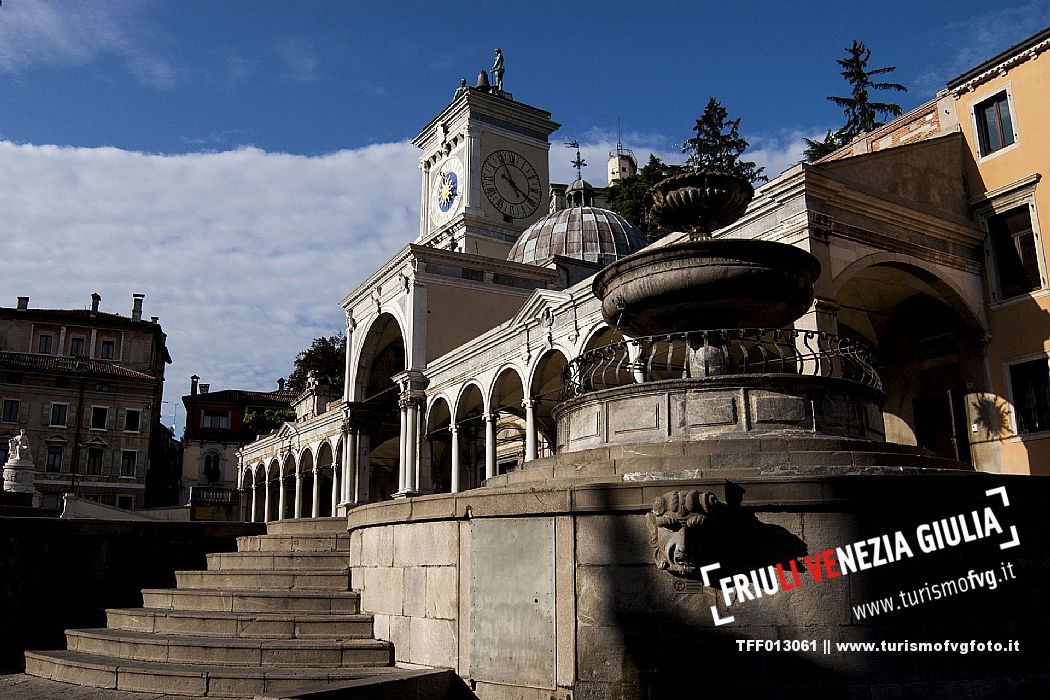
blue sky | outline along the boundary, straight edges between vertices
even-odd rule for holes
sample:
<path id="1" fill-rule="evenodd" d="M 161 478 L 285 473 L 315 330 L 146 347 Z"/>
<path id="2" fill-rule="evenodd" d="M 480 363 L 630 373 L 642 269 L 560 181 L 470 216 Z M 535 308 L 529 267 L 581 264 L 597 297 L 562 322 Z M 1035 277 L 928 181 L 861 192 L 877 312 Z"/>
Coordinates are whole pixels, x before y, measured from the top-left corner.
<path id="1" fill-rule="evenodd" d="M 0 305 L 28 294 L 34 307 L 83 307 L 98 290 L 105 310 L 128 313 L 132 292 L 146 292 L 146 315 L 161 316 L 174 358 L 165 395 L 171 408 L 195 372 L 215 387 L 268 388 L 311 338 L 341 326 L 338 299 L 417 233 L 418 185 L 416 154 L 407 142 L 450 99 L 461 76 L 472 83 L 500 45 L 506 57 L 506 87 L 520 100 L 549 110 L 563 128 L 553 136 L 553 178 L 571 179 L 570 155 L 559 143 L 578 138 L 591 165 L 585 176 L 603 186 L 603 162 L 621 120 L 624 145 L 672 158 L 711 94 L 742 122 L 754 158 L 774 176 L 800 157 L 802 136 L 818 137 L 841 124 L 841 112 L 824 97 L 846 92 L 835 61 L 855 37 L 872 47 L 874 66 L 897 65 L 893 78 L 911 89 L 894 97 L 906 110 L 932 98 L 948 79 L 1050 24 L 1050 2 L 939 2 L 655 3 L 622 2 L 532 3 L 255 1 L 5 0 L 0 8 L 0 208 L 7 251 L 30 263 L 0 277 Z"/>

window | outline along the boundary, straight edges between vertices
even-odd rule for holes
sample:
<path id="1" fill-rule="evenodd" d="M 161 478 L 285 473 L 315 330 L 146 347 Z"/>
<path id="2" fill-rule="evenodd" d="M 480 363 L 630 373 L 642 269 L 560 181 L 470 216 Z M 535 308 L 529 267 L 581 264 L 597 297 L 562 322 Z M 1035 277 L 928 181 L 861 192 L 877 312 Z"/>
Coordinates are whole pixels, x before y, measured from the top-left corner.
<path id="1" fill-rule="evenodd" d="M 121 459 L 121 468 L 120 477 L 134 477 L 136 468 L 137 457 L 137 453 L 133 451 L 123 451 Z"/>
<path id="2" fill-rule="evenodd" d="M 103 340 L 101 344 L 101 351 L 100 355 L 101 359 L 110 360 L 114 359 L 115 344 L 113 340 Z"/>
<path id="3" fill-rule="evenodd" d="M 133 509 L 134 497 L 129 495 L 117 495 L 116 499 L 116 503 L 117 507 L 122 509 L 129 510 Z"/>
<path id="4" fill-rule="evenodd" d="M 108 383 L 96 383 L 95 390 L 101 392 L 108 392 L 110 388 Z"/>
<path id="5" fill-rule="evenodd" d="M 8 460 L 9 454 L 9 437 L 5 436 L 0 437 L 0 464 L 6 464 Z"/>
<path id="6" fill-rule="evenodd" d="M 1004 299 L 1028 293 L 1042 287 L 1037 248 L 1029 206 L 1024 205 L 990 216 L 986 220 L 989 242 L 993 258 L 999 296 Z"/>
<path id="7" fill-rule="evenodd" d="M 1050 366 L 1046 357 L 1009 365 L 1009 376 L 1017 430 L 1018 434 L 1026 434 L 1050 429 Z"/>
<path id="8" fill-rule="evenodd" d="M 51 406 L 50 426 L 54 426 L 65 427 L 67 423 L 68 404 L 60 404 L 56 403 Z"/>
<path id="9" fill-rule="evenodd" d="M 985 156 L 1001 149 L 1014 143 L 1015 137 L 1012 121 L 1008 95 L 1005 90 L 975 105 L 974 112 L 981 156 Z"/>
<path id="10" fill-rule="evenodd" d="M 75 337 L 71 339 L 70 348 L 70 354 L 76 356 L 80 356 L 84 355 L 85 338 L 80 337 Z"/>
<path id="11" fill-rule="evenodd" d="M 230 421 L 229 413 L 225 411 L 204 410 L 202 414 L 201 423 L 201 428 L 215 428 L 228 429 Z"/>
<path id="12" fill-rule="evenodd" d="M 51 354 L 52 348 L 53 336 L 46 334 L 40 334 L 38 338 L 38 352 L 42 354 Z"/>
<path id="13" fill-rule="evenodd" d="M 221 459 L 219 454 L 215 452 L 208 452 L 204 458 L 204 476 L 209 483 L 214 483 L 222 480 L 221 467 Z"/>
<path id="14" fill-rule="evenodd" d="M 139 432 L 140 428 L 140 411 L 129 409 L 125 413 L 125 421 L 124 430 L 127 432 Z"/>
<path id="15" fill-rule="evenodd" d="M 47 447 L 46 455 L 45 468 L 46 472 L 60 472 L 62 466 L 64 450 L 63 446 L 51 445 Z"/>
<path id="16" fill-rule="evenodd" d="M 103 452 L 102 448 L 93 447 L 88 449 L 86 469 L 86 473 L 89 475 L 100 475 L 102 472 Z"/>
<path id="17" fill-rule="evenodd" d="M 106 429 L 108 414 L 108 407 L 102 407 L 94 406 L 92 407 L 91 422 L 91 429 L 100 430 Z"/>
<path id="18" fill-rule="evenodd" d="M 3 401 L 2 416 L 2 420 L 6 422 L 17 422 L 19 417 L 20 409 L 20 401 L 8 399 Z"/>

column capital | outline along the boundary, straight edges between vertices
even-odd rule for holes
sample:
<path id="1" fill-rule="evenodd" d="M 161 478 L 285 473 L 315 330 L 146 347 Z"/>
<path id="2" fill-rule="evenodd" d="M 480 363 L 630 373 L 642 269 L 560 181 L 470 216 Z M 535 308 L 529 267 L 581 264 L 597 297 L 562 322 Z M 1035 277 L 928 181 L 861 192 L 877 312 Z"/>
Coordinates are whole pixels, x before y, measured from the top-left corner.
<path id="1" fill-rule="evenodd" d="M 490 422 L 494 423 L 498 421 L 500 415 L 499 411 L 496 411 L 483 414 L 483 418 L 485 422 Z"/>
<path id="2" fill-rule="evenodd" d="M 523 409 L 535 408 L 539 405 L 540 399 L 533 397 L 529 397 L 522 400 L 521 405 Z"/>
<path id="3" fill-rule="evenodd" d="M 449 428 L 450 433 L 453 434 L 457 434 L 459 431 L 458 425 L 454 423 L 452 423 Z"/>

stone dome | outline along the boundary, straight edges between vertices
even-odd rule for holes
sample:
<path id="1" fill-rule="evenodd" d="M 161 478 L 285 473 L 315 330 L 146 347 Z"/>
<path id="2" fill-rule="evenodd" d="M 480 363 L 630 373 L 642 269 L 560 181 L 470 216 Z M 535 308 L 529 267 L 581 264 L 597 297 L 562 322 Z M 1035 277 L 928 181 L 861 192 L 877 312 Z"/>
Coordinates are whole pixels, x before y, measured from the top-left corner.
<path id="1" fill-rule="evenodd" d="M 537 221 L 524 231 L 512 248 L 508 256 L 509 261 L 536 264 L 556 255 L 607 265 L 645 247 L 647 243 L 645 235 L 621 216 L 613 211 L 590 206 L 574 206 L 553 213 Z"/>

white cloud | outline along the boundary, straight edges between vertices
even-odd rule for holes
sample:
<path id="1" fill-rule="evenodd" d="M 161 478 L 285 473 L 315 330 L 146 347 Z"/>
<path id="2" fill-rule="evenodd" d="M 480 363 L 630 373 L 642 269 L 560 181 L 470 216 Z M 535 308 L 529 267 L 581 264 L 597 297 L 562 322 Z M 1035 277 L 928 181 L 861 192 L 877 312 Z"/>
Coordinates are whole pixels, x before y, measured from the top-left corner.
<path id="1" fill-rule="evenodd" d="M 140 13 L 143 4 L 138 0 L 127 0 L 119 3 L 51 2 L 12 2 L 4 6 L 0 23 L 0 72 L 15 74 L 38 68 L 61 68 L 87 65 L 103 55 L 112 54 L 118 56 L 132 75 L 144 85 L 165 89 L 173 87 L 177 79 L 177 69 L 151 47 L 155 42 L 151 29 L 141 20 Z"/>
<path id="2" fill-rule="evenodd" d="M 146 293 L 144 316 L 160 316 L 174 362 L 167 374 L 165 418 L 188 387 L 188 377 L 195 373 L 215 388 L 267 389 L 290 371 L 292 359 L 316 336 L 337 332 L 344 324 L 338 301 L 397 249 L 416 237 L 418 222 L 418 173 L 416 150 L 408 143 L 383 144 L 316 157 L 295 156 L 246 148 L 220 153 L 162 156 L 113 149 L 22 145 L 0 141 L 0 215 L 4 222 L 4 272 L 0 279 L 0 305 L 13 306 L 16 296 L 27 295 L 35 308 L 84 308 L 94 290 L 103 295 L 102 310 L 129 315 L 132 292 Z"/>

